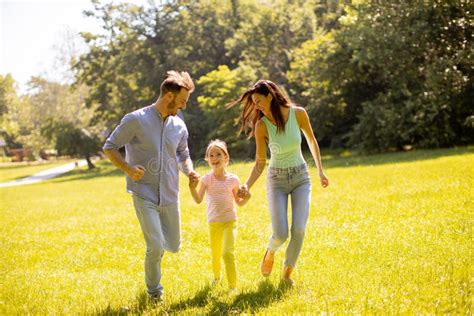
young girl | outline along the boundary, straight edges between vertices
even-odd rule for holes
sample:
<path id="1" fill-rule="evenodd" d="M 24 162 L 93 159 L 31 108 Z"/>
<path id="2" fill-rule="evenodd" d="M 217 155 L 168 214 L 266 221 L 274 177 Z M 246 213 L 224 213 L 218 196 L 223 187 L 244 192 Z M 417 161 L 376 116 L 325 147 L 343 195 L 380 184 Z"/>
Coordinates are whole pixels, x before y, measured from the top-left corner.
<path id="1" fill-rule="evenodd" d="M 241 198 L 236 196 L 240 185 L 240 181 L 236 175 L 226 172 L 225 168 L 229 162 L 229 155 L 227 149 L 226 143 L 220 140 L 214 140 L 209 143 L 206 151 L 205 158 L 212 170 L 212 171 L 201 178 L 201 184 L 198 191 L 197 188 L 199 180 L 190 179 L 189 185 L 192 196 L 196 203 L 200 204 L 207 191 L 206 204 L 207 202 L 207 219 L 209 224 L 210 238 L 210 242 L 212 257 L 212 265 L 214 276 L 214 283 L 219 282 L 221 277 L 221 256 L 224 261 L 229 288 L 232 290 L 236 288 L 236 268 L 234 252 L 234 245 L 236 233 L 236 212 L 234 201 L 237 205 L 242 206 L 250 199 L 250 193 Z"/>

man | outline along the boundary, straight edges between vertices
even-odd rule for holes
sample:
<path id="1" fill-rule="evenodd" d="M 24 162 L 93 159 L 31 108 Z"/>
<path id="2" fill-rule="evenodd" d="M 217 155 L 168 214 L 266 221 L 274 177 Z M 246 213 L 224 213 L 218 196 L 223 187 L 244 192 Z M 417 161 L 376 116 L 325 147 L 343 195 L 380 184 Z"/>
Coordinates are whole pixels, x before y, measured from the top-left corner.
<path id="1" fill-rule="evenodd" d="M 145 280 L 149 297 L 156 301 L 161 301 L 164 287 L 160 284 L 161 276 L 161 260 L 165 250 L 176 253 L 179 249 L 181 242 L 180 219 L 180 211 L 178 202 L 179 180 L 178 168 L 195 182 L 200 176 L 194 171 L 187 144 L 188 132 L 185 124 L 176 114 L 186 107 L 189 96 L 194 90 L 194 83 L 187 72 L 168 71 L 166 76 L 160 87 L 160 95 L 157 101 L 153 104 L 125 115 L 120 123 L 109 137 L 103 147 L 105 155 L 109 158 L 111 162 L 126 174 L 127 189 L 132 195 L 134 206 L 146 243 L 145 270 Z M 125 161 L 118 150 L 125 145 L 126 155 Z"/>

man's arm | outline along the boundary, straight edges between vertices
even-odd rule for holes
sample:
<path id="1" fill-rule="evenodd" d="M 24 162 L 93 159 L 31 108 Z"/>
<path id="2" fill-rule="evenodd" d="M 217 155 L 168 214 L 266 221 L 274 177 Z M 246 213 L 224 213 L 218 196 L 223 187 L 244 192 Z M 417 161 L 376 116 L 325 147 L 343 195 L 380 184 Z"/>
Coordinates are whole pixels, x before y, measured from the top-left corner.
<path id="1" fill-rule="evenodd" d="M 194 172 L 192 160 L 189 158 L 188 158 L 184 160 L 179 162 L 179 169 L 187 176 L 189 176 L 190 172 Z"/>
<path id="2" fill-rule="evenodd" d="M 145 168 L 141 165 L 131 166 L 124 160 L 122 156 L 118 150 L 113 148 L 104 149 L 104 153 L 115 166 L 120 169 L 130 177 L 134 181 L 138 181 L 144 176 L 145 172 Z"/>
<path id="3" fill-rule="evenodd" d="M 194 170 L 192 160 L 191 161 L 188 145 L 187 138 L 188 140 L 188 132 L 185 126 L 184 128 L 184 133 L 181 138 L 178 144 L 176 152 L 177 156 L 178 164 L 180 170 L 187 176 L 189 176 L 189 173 Z"/>
<path id="4" fill-rule="evenodd" d="M 186 131 L 178 144 L 177 153 L 178 165 L 180 170 L 187 176 L 190 178 L 197 180 L 199 179 L 199 174 L 195 171 L 194 170 L 192 161 L 190 157 L 187 139 L 188 139 L 188 133 L 186 129 Z"/>
<path id="5" fill-rule="evenodd" d="M 134 181 L 138 181 L 145 175 L 145 169 L 142 165 L 131 166 L 124 160 L 118 149 L 131 141 L 135 134 L 136 126 L 137 123 L 132 114 L 127 114 L 122 119 L 119 125 L 115 129 L 106 141 L 103 148 L 104 153 L 114 165 L 125 173 Z"/>

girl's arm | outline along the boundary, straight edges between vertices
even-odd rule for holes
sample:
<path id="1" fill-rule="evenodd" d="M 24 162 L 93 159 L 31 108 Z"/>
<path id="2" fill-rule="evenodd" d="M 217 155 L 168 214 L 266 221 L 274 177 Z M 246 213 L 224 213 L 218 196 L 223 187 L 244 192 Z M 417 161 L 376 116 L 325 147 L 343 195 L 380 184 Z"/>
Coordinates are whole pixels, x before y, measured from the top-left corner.
<path id="1" fill-rule="evenodd" d="M 239 197 L 238 194 L 239 187 L 235 187 L 233 190 L 234 199 L 236 203 L 239 207 L 243 206 L 247 203 L 251 196 L 251 195 L 248 191 L 243 197 Z"/>
<path id="2" fill-rule="evenodd" d="M 255 127 L 256 153 L 255 164 L 249 177 L 243 187 L 248 191 L 253 185 L 257 180 L 263 172 L 266 164 L 267 154 L 266 150 L 267 140 L 266 142 L 267 136 L 267 131 L 264 122 L 261 120 L 257 122 Z"/>
<path id="3" fill-rule="evenodd" d="M 190 176 L 189 181 L 189 186 L 191 194 L 194 200 L 197 204 L 200 204 L 202 201 L 205 194 L 205 187 L 201 180 L 201 184 L 199 188 L 199 191 L 197 191 L 197 187 L 199 182 L 200 181 L 196 179 L 192 179 Z"/>
<path id="4" fill-rule="evenodd" d="M 300 107 L 295 107 L 295 111 L 297 120 L 301 130 L 302 130 L 307 141 L 312 155 L 315 162 L 317 166 L 320 178 L 321 184 L 323 187 L 327 187 L 329 184 L 329 180 L 324 173 L 321 161 L 320 151 L 319 146 L 313 132 L 308 115 L 305 109 Z"/>

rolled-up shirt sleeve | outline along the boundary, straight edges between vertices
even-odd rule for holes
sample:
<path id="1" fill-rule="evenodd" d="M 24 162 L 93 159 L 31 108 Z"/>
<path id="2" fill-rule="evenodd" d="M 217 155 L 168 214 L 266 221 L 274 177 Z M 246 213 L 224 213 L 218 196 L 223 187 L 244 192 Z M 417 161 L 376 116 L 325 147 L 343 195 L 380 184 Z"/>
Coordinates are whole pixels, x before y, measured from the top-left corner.
<path id="1" fill-rule="evenodd" d="M 193 167 L 189 152 L 188 143 L 188 134 L 189 136 L 187 129 L 186 129 L 182 136 L 177 148 L 177 159 L 181 170 L 184 174 L 188 175 L 190 171 L 191 171 Z"/>
<path id="2" fill-rule="evenodd" d="M 115 149 L 117 150 L 125 145 L 131 141 L 135 135 L 135 120 L 133 119 L 133 115 L 130 113 L 123 117 L 120 123 L 114 130 L 107 139 L 103 147 L 103 150 L 110 149 Z"/>

